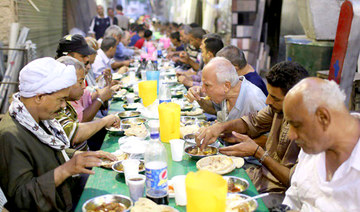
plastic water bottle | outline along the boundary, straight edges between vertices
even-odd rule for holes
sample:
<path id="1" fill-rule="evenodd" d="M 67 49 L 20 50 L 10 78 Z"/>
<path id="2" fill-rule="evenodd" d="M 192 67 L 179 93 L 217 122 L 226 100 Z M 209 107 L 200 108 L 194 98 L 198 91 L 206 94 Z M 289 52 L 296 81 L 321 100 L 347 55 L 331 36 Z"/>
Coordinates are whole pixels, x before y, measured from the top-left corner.
<path id="1" fill-rule="evenodd" d="M 146 66 L 146 71 L 155 71 L 154 66 L 151 60 L 149 60 Z"/>
<path id="2" fill-rule="evenodd" d="M 161 82 L 159 93 L 159 104 L 163 103 L 164 102 L 171 102 L 171 93 L 170 88 L 166 85 L 168 84 L 162 83 Z"/>
<path id="3" fill-rule="evenodd" d="M 163 144 L 159 140 L 159 131 L 152 129 L 150 135 L 151 139 L 148 144 L 146 149 L 144 158 L 145 160 L 146 189 L 146 197 L 158 204 L 162 204 L 167 205 L 169 204 L 168 185 L 167 178 L 168 173 L 167 172 L 167 155 L 166 150 Z"/>

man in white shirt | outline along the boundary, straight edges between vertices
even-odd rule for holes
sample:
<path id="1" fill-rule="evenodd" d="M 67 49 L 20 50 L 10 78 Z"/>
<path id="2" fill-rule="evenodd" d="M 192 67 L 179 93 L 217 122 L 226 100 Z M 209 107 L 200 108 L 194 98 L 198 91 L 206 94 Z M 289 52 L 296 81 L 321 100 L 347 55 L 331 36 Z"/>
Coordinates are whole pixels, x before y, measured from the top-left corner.
<path id="1" fill-rule="evenodd" d="M 238 77 L 235 67 L 226 59 L 222 57 L 216 57 L 211 59 L 203 69 L 202 78 L 202 84 L 201 91 L 210 97 L 210 100 L 200 98 L 200 87 L 193 87 L 192 91 L 189 92 L 187 97 L 191 101 L 196 100 L 204 111 L 211 114 L 216 114 L 218 122 L 223 122 L 240 118 L 243 116 L 255 113 L 265 107 L 266 96 L 263 93 L 258 87 L 248 81 L 242 76 Z"/>
<path id="2" fill-rule="evenodd" d="M 114 57 L 116 51 L 116 47 L 117 43 L 116 39 L 112 37 L 105 37 L 102 42 L 101 45 L 100 49 L 97 51 L 97 55 L 93 64 L 92 65 L 93 72 L 96 78 L 102 74 L 105 69 L 111 69 L 112 58 Z"/>
<path id="3" fill-rule="evenodd" d="M 290 206 L 293 210 L 306 211 L 360 211 L 360 141 L 359 143 L 360 131 L 359 114 L 350 114 L 344 103 L 345 99 L 345 95 L 334 81 L 323 80 L 318 78 L 308 78 L 301 81 L 289 91 L 284 100 L 284 110 L 285 116 L 290 125 L 289 134 L 289 139 L 296 140 L 296 142 L 302 149 L 299 155 L 299 161 L 291 180 L 291 186 L 287 191 L 283 204 Z"/>

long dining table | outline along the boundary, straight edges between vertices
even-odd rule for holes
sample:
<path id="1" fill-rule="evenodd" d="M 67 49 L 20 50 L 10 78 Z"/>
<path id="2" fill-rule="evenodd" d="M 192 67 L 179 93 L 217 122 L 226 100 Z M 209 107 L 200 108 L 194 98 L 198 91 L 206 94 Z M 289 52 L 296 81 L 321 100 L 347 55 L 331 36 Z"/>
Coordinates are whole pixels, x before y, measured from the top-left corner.
<path id="1" fill-rule="evenodd" d="M 116 172 L 111 169 L 108 169 L 100 167 L 94 167 L 95 175 L 90 175 L 88 179 L 75 211 L 82 211 L 83 204 L 88 200 L 95 197 L 107 194 L 119 194 L 129 196 L 129 191 L 125 181 L 124 175 Z M 191 159 L 188 155 L 184 154 L 182 162 L 172 162 L 170 146 L 168 143 L 163 143 L 166 149 L 168 160 L 167 159 L 168 167 L 168 179 L 178 175 L 185 175 L 190 172 L 194 172 L 198 171 L 196 167 L 196 160 Z M 249 187 L 246 191 L 241 193 L 251 196 L 258 195 L 258 192 L 243 168 L 239 168 L 225 175 L 228 176 L 234 176 L 246 179 L 249 183 Z M 107 152 L 116 152 L 119 148 L 118 139 L 121 137 L 108 133 L 107 134 L 100 149 Z M 112 101 L 108 113 L 116 113 L 124 110 L 123 107 L 124 102 L 120 101 Z M 176 205 L 174 198 L 169 198 L 169 205 L 181 212 L 186 211 L 186 207 Z M 256 211 L 261 212 L 269 211 L 261 199 L 257 199 L 258 205 Z"/>

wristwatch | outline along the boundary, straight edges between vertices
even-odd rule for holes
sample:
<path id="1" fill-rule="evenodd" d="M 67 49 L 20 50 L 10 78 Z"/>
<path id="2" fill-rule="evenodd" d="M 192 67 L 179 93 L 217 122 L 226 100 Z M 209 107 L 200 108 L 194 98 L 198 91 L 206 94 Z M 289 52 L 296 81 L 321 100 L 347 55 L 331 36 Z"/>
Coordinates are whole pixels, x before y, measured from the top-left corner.
<path id="1" fill-rule="evenodd" d="M 266 150 L 260 160 L 260 163 L 264 163 L 263 162 L 267 156 L 269 156 L 268 150 L 267 152 Z"/>

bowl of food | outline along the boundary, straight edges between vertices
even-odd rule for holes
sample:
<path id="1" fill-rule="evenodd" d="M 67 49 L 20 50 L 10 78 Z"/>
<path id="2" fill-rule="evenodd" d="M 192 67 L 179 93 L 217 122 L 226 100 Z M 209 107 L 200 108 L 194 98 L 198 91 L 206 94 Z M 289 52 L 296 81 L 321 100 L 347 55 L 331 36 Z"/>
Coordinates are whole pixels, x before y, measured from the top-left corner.
<path id="1" fill-rule="evenodd" d="M 135 95 L 134 98 L 134 102 L 136 103 L 140 102 L 140 97 L 137 95 Z M 127 99 L 125 98 L 123 98 L 124 102 L 127 103 Z"/>
<path id="2" fill-rule="evenodd" d="M 195 124 L 195 123 L 197 120 L 198 119 L 194 117 L 182 116 L 180 119 L 180 121 L 184 126 L 191 125 Z"/>
<path id="3" fill-rule="evenodd" d="M 122 119 L 130 118 L 135 117 L 141 116 L 139 115 L 142 113 L 135 111 L 125 111 L 118 113 L 118 116 Z"/>
<path id="4" fill-rule="evenodd" d="M 147 121 L 145 120 L 147 119 L 138 117 L 136 118 L 129 118 L 121 120 L 121 125 L 130 125 L 135 124 L 139 125 L 144 123 Z"/>
<path id="5" fill-rule="evenodd" d="M 191 111 L 193 109 L 193 105 L 189 103 L 187 103 L 182 106 L 184 107 L 181 107 L 181 111 Z"/>
<path id="6" fill-rule="evenodd" d="M 93 198 L 85 202 L 82 207 L 82 211 L 85 212 L 92 212 L 111 211 L 109 210 L 117 211 L 126 212 L 130 211 L 131 207 L 132 207 L 133 203 L 129 197 L 123 195 L 111 194 L 106 194 L 108 195 L 104 195 Z"/>
<path id="7" fill-rule="evenodd" d="M 201 121 L 199 122 L 198 123 L 199 127 L 209 127 L 211 124 L 211 122 L 205 121 Z"/>
<path id="8" fill-rule="evenodd" d="M 125 96 L 127 92 L 127 90 L 123 89 L 121 90 L 117 92 L 115 92 L 117 93 L 113 95 L 113 100 L 118 101 L 122 101 Z"/>
<path id="9" fill-rule="evenodd" d="M 124 134 L 124 130 L 121 128 L 109 127 L 111 128 L 106 128 L 111 135 L 118 136 L 123 136 Z"/>
<path id="10" fill-rule="evenodd" d="M 121 161 L 114 163 L 112 166 L 112 168 L 115 172 L 120 173 L 124 173 L 124 169 L 123 166 L 122 161 Z M 145 164 L 143 160 L 140 160 L 139 171 L 140 172 L 144 172 L 145 170 Z"/>
<path id="11" fill-rule="evenodd" d="M 234 193 L 232 194 L 228 194 L 226 200 L 226 212 L 236 212 L 241 211 L 248 212 L 252 212 L 256 210 L 258 206 L 258 204 L 256 200 L 252 200 L 238 204 L 239 201 L 248 199 L 250 196 L 244 194 Z"/>
<path id="12" fill-rule="evenodd" d="M 245 179 L 233 176 L 223 176 L 223 178 L 227 181 L 228 185 L 228 193 L 237 193 L 242 192 L 247 190 L 249 186 L 249 182 Z"/>
<path id="13" fill-rule="evenodd" d="M 140 105 L 140 103 L 131 103 L 127 104 L 124 104 L 123 107 L 125 111 L 133 111 L 137 110 Z"/>
<path id="14" fill-rule="evenodd" d="M 171 92 L 171 97 L 174 98 L 182 98 L 184 93 L 181 91 L 173 91 L 175 92 Z"/>
<path id="15" fill-rule="evenodd" d="M 217 148 L 212 146 L 208 146 L 203 150 L 201 150 L 199 146 L 193 145 L 195 146 L 189 146 L 185 148 L 185 153 L 191 157 L 191 158 L 196 160 L 209 156 L 217 155 L 218 154 L 218 150 Z"/>

